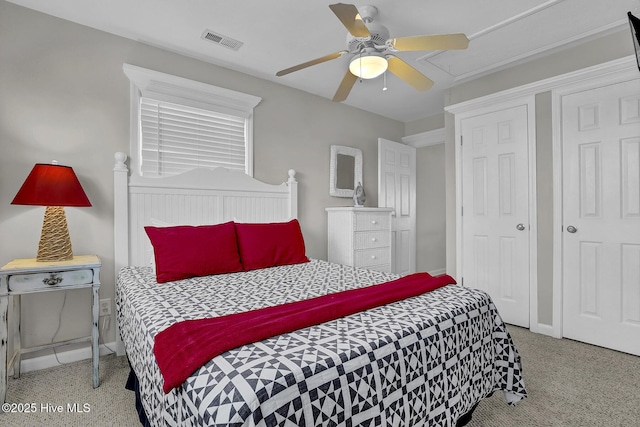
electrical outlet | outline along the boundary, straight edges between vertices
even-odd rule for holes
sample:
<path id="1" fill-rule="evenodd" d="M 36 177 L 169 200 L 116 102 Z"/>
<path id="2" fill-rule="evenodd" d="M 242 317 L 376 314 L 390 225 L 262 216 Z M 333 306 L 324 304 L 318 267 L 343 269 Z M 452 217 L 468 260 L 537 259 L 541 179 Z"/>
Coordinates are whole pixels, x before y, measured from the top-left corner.
<path id="1" fill-rule="evenodd" d="M 101 299 L 99 303 L 99 317 L 108 316 L 112 315 L 111 314 L 111 301 L 108 297 L 107 299 Z"/>

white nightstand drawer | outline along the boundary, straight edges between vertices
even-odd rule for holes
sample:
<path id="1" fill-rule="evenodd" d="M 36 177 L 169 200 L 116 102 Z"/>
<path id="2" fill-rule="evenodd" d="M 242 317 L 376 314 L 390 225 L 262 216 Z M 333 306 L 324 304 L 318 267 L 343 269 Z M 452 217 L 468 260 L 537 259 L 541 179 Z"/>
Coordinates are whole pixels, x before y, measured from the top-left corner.
<path id="1" fill-rule="evenodd" d="M 355 252 L 355 266 L 360 267 L 364 267 L 377 265 L 386 264 L 390 263 L 390 252 L 388 247 L 383 248 L 360 250 Z"/>
<path id="2" fill-rule="evenodd" d="M 24 291 L 38 289 L 44 289 L 54 287 L 62 287 L 76 285 L 89 284 L 93 282 L 93 269 L 81 269 L 81 270 L 49 272 L 45 273 L 17 274 L 9 276 L 8 281 L 9 291 Z"/>
<path id="3" fill-rule="evenodd" d="M 356 215 L 355 222 L 355 231 L 385 230 L 389 229 L 390 219 L 389 215 L 384 214 L 370 213 L 360 213 L 360 212 Z"/>
<path id="4" fill-rule="evenodd" d="M 356 250 L 374 248 L 385 247 L 390 245 L 390 235 L 388 231 L 370 231 L 366 232 L 354 232 L 354 247 Z"/>

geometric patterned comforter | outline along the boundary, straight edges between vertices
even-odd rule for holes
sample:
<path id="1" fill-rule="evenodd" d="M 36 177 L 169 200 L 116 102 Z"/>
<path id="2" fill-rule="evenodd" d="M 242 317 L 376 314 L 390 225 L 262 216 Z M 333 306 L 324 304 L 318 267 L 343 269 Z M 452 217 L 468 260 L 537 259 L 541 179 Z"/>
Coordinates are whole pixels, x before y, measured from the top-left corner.
<path id="1" fill-rule="evenodd" d="M 503 390 L 508 403 L 515 403 L 526 396 L 518 353 L 490 297 L 485 292 L 456 285 L 446 286 L 425 294 L 230 350 L 214 358 L 188 378 L 182 386 L 165 395 L 162 390 L 162 379 L 153 354 L 154 335 L 179 320 L 211 317 L 266 307 L 383 282 L 398 277 L 389 274 L 334 264 L 318 260 L 307 263 L 158 284 L 150 267 L 127 267 L 121 270 L 116 289 L 117 313 L 121 334 L 130 363 L 138 378 L 143 406 L 151 423 L 160 426 L 431 426 L 452 426 L 480 400 L 496 390 Z"/>

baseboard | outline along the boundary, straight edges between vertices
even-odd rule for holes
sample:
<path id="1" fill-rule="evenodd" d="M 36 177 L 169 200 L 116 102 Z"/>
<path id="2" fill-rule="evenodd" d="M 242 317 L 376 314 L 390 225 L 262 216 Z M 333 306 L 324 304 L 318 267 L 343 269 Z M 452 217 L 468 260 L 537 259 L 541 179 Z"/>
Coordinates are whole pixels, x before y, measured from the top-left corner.
<path id="1" fill-rule="evenodd" d="M 21 365 L 21 373 L 39 370 L 88 359 L 91 359 L 92 355 L 90 346 L 85 348 L 64 351 L 56 350 L 56 354 L 50 354 L 45 356 L 41 356 L 28 359 L 23 359 Z M 100 356 L 111 354 L 116 347 L 115 341 L 110 343 L 102 344 L 99 347 L 99 352 Z"/>
<path id="2" fill-rule="evenodd" d="M 552 325 L 537 323 L 537 328 L 534 332 L 544 335 L 555 337 L 553 327 Z"/>

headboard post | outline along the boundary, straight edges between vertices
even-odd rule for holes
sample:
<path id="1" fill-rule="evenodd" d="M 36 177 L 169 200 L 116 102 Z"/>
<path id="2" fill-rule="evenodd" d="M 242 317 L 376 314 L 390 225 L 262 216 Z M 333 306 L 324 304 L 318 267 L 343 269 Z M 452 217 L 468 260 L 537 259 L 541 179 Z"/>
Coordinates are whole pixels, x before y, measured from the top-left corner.
<path id="1" fill-rule="evenodd" d="M 289 177 L 286 183 L 289 189 L 289 206 L 290 218 L 298 218 L 298 183 L 295 178 L 296 172 L 294 169 L 289 169 L 288 174 Z"/>
<path id="2" fill-rule="evenodd" d="M 117 279 L 120 269 L 129 264 L 128 225 L 129 217 L 128 219 L 129 212 L 128 203 L 129 199 L 128 192 L 128 169 L 125 163 L 127 156 L 124 152 L 118 152 L 113 156 L 115 157 L 114 174 L 114 248 L 115 278 Z M 121 340 L 120 335 L 118 322 L 116 320 L 116 354 L 120 356 L 124 355 L 124 346 Z"/>

